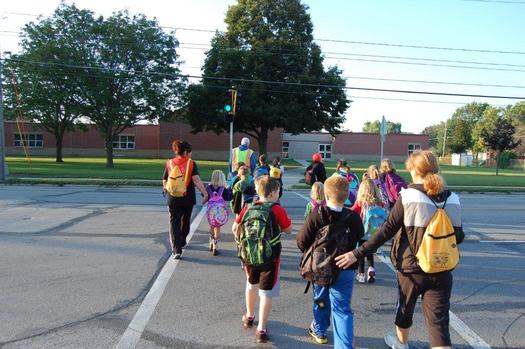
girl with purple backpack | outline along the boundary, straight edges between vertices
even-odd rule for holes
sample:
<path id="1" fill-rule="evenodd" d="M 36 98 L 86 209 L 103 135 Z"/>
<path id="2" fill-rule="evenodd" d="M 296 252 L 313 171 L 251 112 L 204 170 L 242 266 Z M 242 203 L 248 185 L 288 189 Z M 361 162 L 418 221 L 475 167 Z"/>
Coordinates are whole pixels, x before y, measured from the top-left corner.
<path id="1" fill-rule="evenodd" d="M 210 225 L 210 232 L 209 249 L 215 257 L 219 254 L 217 246 L 220 238 L 220 228 L 228 222 L 229 214 L 229 210 L 227 202 L 232 200 L 232 192 L 227 186 L 226 178 L 223 172 L 219 170 L 214 170 L 212 174 L 210 184 L 206 187 L 209 197 L 207 211 L 207 218 Z"/>
<path id="2" fill-rule="evenodd" d="M 325 199 L 324 191 L 324 187 L 323 183 L 319 182 L 315 182 L 312 186 L 311 190 L 310 195 L 311 200 L 308 202 L 304 216 L 305 218 L 309 216 L 311 212 L 316 210 L 319 206 L 322 206 L 326 204 Z"/>
<path id="3" fill-rule="evenodd" d="M 391 160 L 385 158 L 382 160 L 380 168 L 381 176 L 386 188 L 391 209 L 400 196 L 400 192 L 403 188 L 407 189 L 407 184 L 401 176 L 397 174 L 393 164 Z"/>
<path id="4" fill-rule="evenodd" d="M 376 186 L 379 190 L 380 192 L 383 205 L 384 208 L 389 209 L 389 202 L 387 190 L 385 184 L 382 180 L 378 169 L 376 165 L 370 165 L 367 170 L 366 176 L 373 181 Z"/>

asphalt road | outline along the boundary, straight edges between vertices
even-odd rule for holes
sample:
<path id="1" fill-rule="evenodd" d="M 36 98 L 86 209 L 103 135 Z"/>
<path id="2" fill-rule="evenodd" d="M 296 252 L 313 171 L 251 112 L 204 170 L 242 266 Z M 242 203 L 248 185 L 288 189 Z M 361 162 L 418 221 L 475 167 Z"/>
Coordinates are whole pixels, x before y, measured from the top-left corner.
<path id="1" fill-rule="evenodd" d="M 169 256 L 167 240 L 167 213 L 163 197 L 157 189 L 121 188 L 21 186 L 0 186 L 0 348 L 114 348 L 122 337 Z M 462 260 L 456 271 L 451 311 L 492 348 L 525 348 L 525 195 L 461 195 L 467 241 L 461 246 Z M 256 348 L 253 332 L 242 330 L 240 319 L 243 309 L 244 279 L 228 227 L 220 246 L 222 254 L 215 258 L 206 250 L 208 225 L 204 219 L 198 227 L 182 259 L 177 265 L 136 347 L 143 348 Z M 311 319 L 311 295 L 303 295 L 305 284 L 296 271 L 299 257 L 293 234 L 284 236 L 281 297 L 274 302 L 269 328 L 273 343 L 262 347 L 277 348 L 317 348 L 305 334 Z M 352 306 L 354 311 L 357 348 L 386 348 L 381 337 L 392 327 L 396 297 L 396 285 L 393 272 L 377 258 L 378 281 L 372 285 L 355 285 Z M 286 192 L 282 202 L 294 220 L 295 232 L 301 223 L 306 201 L 294 192 Z M 428 348 L 425 326 L 418 306 L 411 337 L 411 348 Z M 452 330 L 454 348 L 471 348 L 465 332 Z"/>

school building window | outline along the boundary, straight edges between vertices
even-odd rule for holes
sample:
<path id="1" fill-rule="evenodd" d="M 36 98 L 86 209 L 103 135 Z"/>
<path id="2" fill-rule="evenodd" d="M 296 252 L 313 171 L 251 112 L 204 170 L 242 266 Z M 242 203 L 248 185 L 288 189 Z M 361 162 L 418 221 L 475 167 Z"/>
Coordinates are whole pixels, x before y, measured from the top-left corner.
<path id="1" fill-rule="evenodd" d="M 113 143 L 113 148 L 119 150 L 128 150 L 135 149 L 135 136 L 129 135 L 120 135 L 115 138 L 115 139 Z"/>
<path id="2" fill-rule="evenodd" d="M 283 142 L 282 145 L 282 158 L 286 159 L 289 158 L 289 142 Z"/>
<path id="3" fill-rule="evenodd" d="M 415 152 L 421 150 L 421 144 L 419 143 L 409 143 L 408 146 L 408 156 L 409 156 Z"/>
<path id="4" fill-rule="evenodd" d="M 331 159 L 332 157 L 332 145 L 330 144 L 319 144 L 318 147 L 318 151 L 321 155 L 323 159 Z"/>
<path id="5" fill-rule="evenodd" d="M 24 133 L 22 138 L 20 133 L 15 133 L 14 136 L 14 147 L 21 147 L 24 145 L 30 148 L 43 148 L 43 134 L 33 133 L 25 134 Z"/>

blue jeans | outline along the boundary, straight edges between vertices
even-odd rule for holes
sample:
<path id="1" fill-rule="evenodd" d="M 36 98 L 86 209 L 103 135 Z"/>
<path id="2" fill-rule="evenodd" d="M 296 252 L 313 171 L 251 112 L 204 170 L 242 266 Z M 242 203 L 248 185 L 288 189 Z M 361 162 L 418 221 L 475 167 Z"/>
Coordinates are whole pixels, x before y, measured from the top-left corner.
<path id="1" fill-rule="evenodd" d="M 354 279 L 354 270 L 345 270 L 340 273 L 335 284 L 327 287 L 323 287 L 313 284 L 313 315 L 312 328 L 316 335 L 326 335 L 330 324 L 330 316 L 332 316 L 334 337 L 334 349 L 353 349 L 353 313 L 351 307 L 351 301 Z"/>

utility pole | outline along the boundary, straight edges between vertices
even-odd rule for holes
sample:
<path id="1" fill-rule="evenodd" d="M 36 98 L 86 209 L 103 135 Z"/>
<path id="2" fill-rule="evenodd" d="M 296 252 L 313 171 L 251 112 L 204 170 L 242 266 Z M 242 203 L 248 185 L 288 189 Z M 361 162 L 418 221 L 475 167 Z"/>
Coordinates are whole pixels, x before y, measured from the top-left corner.
<path id="1" fill-rule="evenodd" d="M 446 146 L 447 132 L 447 121 L 445 121 L 444 137 L 443 142 L 442 156 L 444 159 Z"/>
<path id="2" fill-rule="evenodd" d="M 0 182 L 5 182 L 6 177 L 7 173 L 7 168 L 5 156 L 5 145 L 4 132 L 3 97 L 3 80 L 2 82 L 3 74 L 3 63 L 2 54 L 0 50 Z"/>

